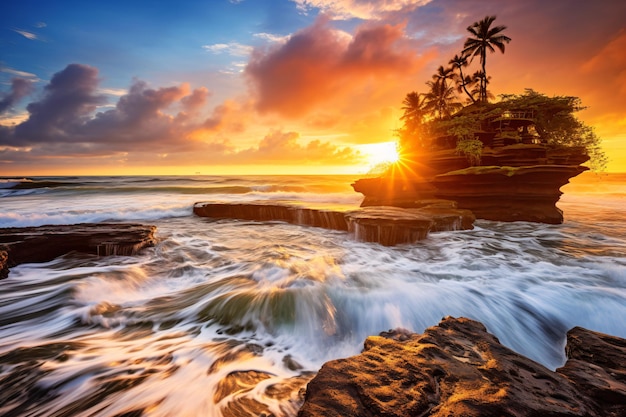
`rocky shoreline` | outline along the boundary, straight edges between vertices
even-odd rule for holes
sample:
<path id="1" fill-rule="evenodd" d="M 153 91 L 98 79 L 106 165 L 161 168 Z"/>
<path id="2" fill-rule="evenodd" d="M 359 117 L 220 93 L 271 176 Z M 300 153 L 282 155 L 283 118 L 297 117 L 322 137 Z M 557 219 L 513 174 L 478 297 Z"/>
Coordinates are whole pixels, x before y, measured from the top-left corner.
<path id="1" fill-rule="evenodd" d="M 361 355 L 330 361 L 325 364 L 307 386 L 304 403 L 297 417 L 446 416 L 596 416 L 616 417 L 626 415 L 626 340 L 577 327 L 568 331 L 566 349 L 567 361 L 563 367 L 552 371 L 504 346 L 478 322 L 465 318 L 446 317 L 436 326 L 429 328 L 421 335 L 399 329 L 366 339 Z"/>
<path id="2" fill-rule="evenodd" d="M 298 417 L 367 416 L 596 416 L 616 417 L 626 415 L 626 340 L 577 327 L 567 332 L 566 363 L 554 372 L 504 346 L 481 323 L 465 318 L 446 317 L 436 326 L 426 329 L 422 335 L 398 329 L 367 338 L 362 353 L 353 357 L 326 362 L 307 386 Z M 154 225 L 101 223 L 0 229 L 0 268 L 6 278 L 10 267 L 26 262 L 44 262 L 73 251 L 103 256 L 112 255 L 132 255 L 144 248 L 156 244 Z M 348 231 L 350 217 L 324 212 L 306 211 L 293 218 L 286 218 L 298 212 L 285 206 L 271 206 L 268 219 L 258 218 L 270 206 L 266 205 L 203 205 L 195 206 L 215 216 L 221 210 L 222 216 L 231 216 L 239 209 L 240 219 L 275 220 L 276 213 L 283 213 L 279 220 L 314 226 L 323 221 L 343 231 L 343 218 Z M 375 213 L 370 209 L 357 212 L 375 224 Z M 447 206 L 425 205 L 426 210 L 456 209 Z M 437 230 L 435 217 L 430 219 L 429 229 Z M 296 218 L 310 223 L 297 223 Z"/>

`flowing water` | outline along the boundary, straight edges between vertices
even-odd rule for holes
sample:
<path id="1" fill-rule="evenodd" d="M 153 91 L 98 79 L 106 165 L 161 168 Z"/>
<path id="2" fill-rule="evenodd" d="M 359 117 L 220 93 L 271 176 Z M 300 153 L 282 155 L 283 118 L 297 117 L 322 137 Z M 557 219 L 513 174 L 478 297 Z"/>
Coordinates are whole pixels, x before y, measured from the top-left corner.
<path id="1" fill-rule="evenodd" d="M 565 333 L 576 325 L 626 338 L 626 175 L 583 175 L 565 187 L 559 206 L 567 218 L 563 225 L 477 221 L 474 230 L 438 233 L 417 244 L 393 247 L 357 242 L 347 233 L 279 223 L 205 219 L 192 216 L 192 203 L 199 201 L 252 201 L 262 199 L 357 207 L 362 197 L 350 189 L 351 177 L 58 177 L 0 180 L 0 227 L 111 221 L 137 221 L 158 226 L 158 244 L 133 257 L 104 257 L 70 254 L 43 264 L 23 264 L 12 269 L 8 278 L 0 282 L 0 416 L 236 416 L 257 415 L 294 416 L 301 403 L 301 390 L 325 361 L 358 353 L 366 337 L 399 326 L 419 333 L 448 315 L 469 317 L 480 321 L 507 346 L 554 369 L 564 362 Z"/>

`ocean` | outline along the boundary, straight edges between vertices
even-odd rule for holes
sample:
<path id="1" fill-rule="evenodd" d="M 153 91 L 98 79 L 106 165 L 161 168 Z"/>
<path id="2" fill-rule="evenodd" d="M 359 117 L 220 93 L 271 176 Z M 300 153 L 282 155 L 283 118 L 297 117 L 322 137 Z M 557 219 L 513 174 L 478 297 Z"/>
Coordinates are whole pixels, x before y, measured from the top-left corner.
<path id="1" fill-rule="evenodd" d="M 0 179 L 0 227 L 12 227 L 116 221 L 157 225 L 158 244 L 132 257 L 69 254 L 47 263 L 18 265 L 0 284 L 0 416 L 241 416 L 254 415 L 295 416 L 301 403 L 302 390 L 325 361 L 360 353 L 365 338 L 399 326 L 418 333 L 449 315 L 479 320 L 508 347 L 553 369 L 564 364 L 565 333 L 575 325 L 626 338 L 626 174 L 583 174 L 564 187 L 559 206 L 565 213 L 563 225 L 476 220 L 474 230 L 436 233 L 415 244 L 390 247 L 356 241 L 344 232 L 272 222 L 217 220 L 195 217 L 191 212 L 194 202 L 271 200 L 357 208 L 363 198 L 349 186 L 358 177 L 342 176 L 37 177 Z"/>

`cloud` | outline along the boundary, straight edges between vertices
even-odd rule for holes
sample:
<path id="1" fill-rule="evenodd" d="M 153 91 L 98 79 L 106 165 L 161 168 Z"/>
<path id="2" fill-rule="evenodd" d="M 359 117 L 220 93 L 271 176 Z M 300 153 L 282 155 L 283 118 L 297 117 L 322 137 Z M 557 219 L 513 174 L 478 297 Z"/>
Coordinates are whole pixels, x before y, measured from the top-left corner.
<path id="1" fill-rule="evenodd" d="M 2 72 L 14 75 L 19 77 L 26 78 L 34 78 L 36 82 L 38 79 L 36 75 L 28 72 L 16 70 L 8 67 L 0 67 L 0 72 Z"/>
<path id="2" fill-rule="evenodd" d="M 126 94 L 126 90 L 122 89 L 108 88 L 100 88 L 98 91 L 103 94 L 120 97 Z"/>
<path id="3" fill-rule="evenodd" d="M 250 152 L 238 156 L 236 149 L 226 137 L 234 132 L 242 132 L 251 109 L 249 104 L 228 100 L 215 107 L 209 117 L 203 112 L 212 93 L 203 86 L 192 90 L 186 83 L 176 86 L 153 88 L 143 81 L 135 79 L 128 90 L 111 106 L 99 85 L 98 69 L 80 64 L 71 64 L 52 76 L 51 80 L 44 88 L 40 99 L 27 105 L 27 117 L 16 120 L 16 124 L 0 126 L 0 146 L 2 163 L 19 162 L 26 164 L 44 161 L 51 166 L 62 160 L 69 164 L 79 164 L 94 158 L 104 161 L 116 161 L 121 158 L 128 163 L 158 164 L 157 159 L 168 163 L 211 160 L 219 165 L 229 160 L 247 159 Z M 2 95 L 2 104 L 6 107 L 26 91 L 22 81 L 16 81 L 11 91 Z M 102 110 L 104 104 L 113 108 Z"/>
<path id="4" fill-rule="evenodd" d="M 290 37 L 290 35 L 279 35 L 268 33 L 255 33 L 253 36 L 259 39 L 265 40 L 270 42 L 279 43 L 284 43 L 288 41 Z"/>
<path id="5" fill-rule="evenodd" d="M 284 132 L 280 130 L 272 130 L 260 141 L 257 147 L 238 152 L 231 156 L 231 161 L 239 163 L 274 164 L 289 164 L 326 165 L 330 164 L 339 165 L 349 165 L 363 162 L 364 157 L 357 151 L 349 147 L 340 147 L 330 143 L 317 140 L 312 140 L 304 144 L 300 144 L 300 134 L 294 131 Z"/>
<path id="6" fill-rule="evenodd" d="M 104 96 L 97 94 L 98 80 L 98 72 L 96 68 L 78 64 L 70 64 L 62 71 L 54 74 L 49 84 L 45 86 L 43 98 L 37 102 L 30 103 L 26 108 L 30 115 L 27 121 L 15 127 L 15 135 L 21 144 L 28 144 L 51 140 L 66 142 L 76 140 L 75 133 L 98 105 L 106 103 Z"/>
<path id="7" fill-rule="evenodd" d="M 33 90 L 32 81 L 22 78 L 13 78 L 11 85 L 11 91 L 8 93 L 0 93 L 0 114 L 1 114 L 9 110 L 24 97 L 31 93 Z"/>
<path id="8" fill-rule="evenodd" d="M 208 90 L 203 87 L 191 91 L 187 84 L 177 86 L 152 89 L 143 81 L 135 80 L 128 91 L 120 97 L 112 110 L 96 111 L 108 102 L 99 87 L 98 69 L 80 64 L 70 64 L 63 70 L 53 75 L 40 100 L 30 103 L 26 108 L 29 118 L 13 127 L 3 129 L 0 138 L 0 146 L 35 147 L 50 149 L 52 143 L 60 147 L 71 143 L 73 152 L 91 153 L 145 148 L 148 143 L 155 149 L 169 146 L 182 146 L 188 133 L 201 123 L 194 119 L 201 107 L 205 105 L 210 94 Z M 3 99 L 5 106 L 15 101 L 16 97 L 25 92 L 23 83 L 18 83 Z M 177 116 L 165 111 L 174 108 L 180 110 Z"/>
<path id="9" fill-rule="evenodd" d="M 25 166 L 71 167 L 86 164 L 108 164 L 129 166 L 174 164 L 187 165 L 191 164 L 220 166 L 249 164 L 266 165 L 278 164 L 317 165 L 331 164 L 340 165 L 362 162 L 363 156 L 353 149 L 317 139 L 304 141 L 296 131 L 273 130 L 261 138 L 248 135 L 248 147 L 235 146 L 228 138 L 234 134 L 244 132 L 254 114 L 251 103 L 227 100 L 214 107 L 208 118 L 203 113 L 212 92 L 203 86 L 192 90 L 186 83 L 177 86 L 153 88 L 143 81 L 134 80 L 127 92 L 118 98 L 113 108 L 104 111 L 99 109 L 107 102 L 99 85 L 98 69 L 80 64 L 71 64 L 55 74 L 44 88 L 40 99 L 27 105 L 28 117 L 14 126 L 0 126 L 0 163 Z M 15 80 L 11 90 L 2 96 L 2 102 L 5 107 L 30 90 L 26 80 Z"/>
<path id="10" fill-rule="evenodd" d="M 311 26 L 296 33 L 284 44 L 267 49 L 255 49 L 245 71 L 257 100 L 257 109 L 262 112 L 272 111 L 290 117 L 302 116 L 320 104 L 361 91 L 374 82 L 382 83 L 383 79 L 387 77 L 399 76 L 403 77 L 417 68 L 418 57 L 409 39 L 404 36 L 403 25 L 366 25 L 358 28 L 354 37 L 344 32 L 331 28 L 327 17 L 322 16 Z"/>
<path id="11" fill-rule="evenodd" d="M 40 40 L 40 38 L 34 33 L 23 30 L 17 29 L 13 29 L 13 31 L 21 35 L 27 39 L 32 40 Z"/>
<path id="12" fill-rule="evenodd" d="M 212 53 L 217 54 L 226 53 L 232 56 L 247 56 L 251 53 L 253 48 L 251 46 L 242 44 L 235 42 L 230 42 L 228 43 L 220 43 L 209 45 L 203 45 L 202 48 Z"/>
<path id="13" fill-rule="evenodd" d="M 626 30 L 622 29 L 615 37 L 603 46 L 601 50 L 583 63 L 581 67 L 581 72 L 587 76 L 592 76 L 596 74 L 605 74 L 603 81 L 613 85 L 615 89 L 623 94 L 626 94 L 626 56 L 624 52 L 626 49 Z"/>
<path id="14" fill-rule="evenodd" d="M 202 130 L 204 133 L 208 132 L 212 133 L 221 132 L 225 130 L 232 132 L 242 132 L 248 119 L 247 115 L 250 109 L 233 100 L 227 100 L 214 108 L 211 115 L 205 119 L 202 125 Z"/>
<path id="15" fill-rule="evenodd" d="M 411 10 L 430 2 L 432 0 L 387 0 L 383 1 L 375 0 L 290 0 L 297 4 L 298 9 L 306 13 L 310 10 L 315 8 L 335 19 L 344 20 L 355 18 L 366 20 L 377 20 L 383 17 L 386 13 L 404 10 Z"/>
<path id="16" fill-rule="evenodd" d="M 194 90 L 191 94 L 184 97 L 180 100 L 184 110 L 189 113 L 195 113 L 199 111 L 207 102 L 211 94 L 206 87 L 201 87 Z"/>
<path id="17" fill-rule="evenodd" d="M 105 137 L 110 142 L 126 141 L 131 140 L 136 143 L 145 141 L 150 136 L 158 142 L 158 138 L 168 133 L 172 120 L 172 116 L 163 113 L 162 111 L 188 94 L 190 88 L 186 85 L 156 89 L 149 88 L 145 82 L 136 80 L 132 85 L 128 93 L 120 98 L 115 108 L 104 112 L 97 113 L 94 118 L 86 122 L 81 130 L 87 135 Z"/>

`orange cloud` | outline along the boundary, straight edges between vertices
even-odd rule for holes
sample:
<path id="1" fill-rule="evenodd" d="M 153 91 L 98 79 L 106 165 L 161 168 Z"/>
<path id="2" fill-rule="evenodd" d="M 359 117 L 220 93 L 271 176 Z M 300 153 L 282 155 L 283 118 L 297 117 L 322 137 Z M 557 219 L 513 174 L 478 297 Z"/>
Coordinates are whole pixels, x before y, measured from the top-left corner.
<path id="1" fill-rule="evenodd" d="M 610 84 L 615 90 L 626 95 L 626 30 L 622 29 L 615 38 L 611 40 L 596 54 L 585 62 L 583 64 L 581 68 L 583 74 L 595 76 L 602 75 L 602 81 Z"/>
<path id="2" fill-rule="evenodd" d="M 278 164 L 293 164 L 296 160 L 298 164 L 328 165 L 349 165 L 362 163 L 365 157 L 350 147 L 340 147 L 327 142 L 316 140 L 310 141 L 303 146 L 300 142 L 300 134 L 296 132 L 284 132 L 280 130 L 273 130 L 260 141 L 257 147 L 238 152 L 230 155 L 229 162 L 235 163 Z"/>
<path id="3" fill-rule="evenodd" d="M 312 8 L 316 8 L 336 19 L 345 19 L 356 18 L 368 20 L 381 18 L 385 13 L 392 12 L 396 12 L 405 9 L 413 9 L 428 3 L 432 0 L 388 0 L 384 1 L 374 0 L 292 0 L 297 4 L 299 8 L 305 12 Z"/>
<path id="4" fill-rule="evenodd" d="M 404 76 L 414 70 L 418 61 L 415 51 L 411 47 L 411 41 L 404 36 L 404 27 L 400 25 L 367 25 L 359 28 L 353 37 L 330 27 L 328 17 L 321 17 L 311 26 L 293 35 L 286 43 L 267 50 L 255 50 L 245 71 L 256 97 L 258 110 L 262 112 L 275 112 L 288 117 L 299 117 L 323 105 L 347 96 L 353 96 L 366 87 L 370 87 L 373 81 L 381 82 L 381 77 Z"/>

